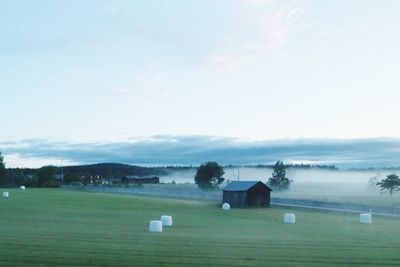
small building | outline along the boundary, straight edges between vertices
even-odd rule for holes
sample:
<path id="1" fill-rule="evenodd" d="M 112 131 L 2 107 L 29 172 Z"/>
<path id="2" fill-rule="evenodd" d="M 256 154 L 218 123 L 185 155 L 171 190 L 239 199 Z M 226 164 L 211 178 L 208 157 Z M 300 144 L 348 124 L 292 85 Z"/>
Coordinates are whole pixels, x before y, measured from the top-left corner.
<path id="1" fill-rule="evenodd" d="M 270 194 L 272 190 L 267 185 L 260 181 L 233 181 L 223 188 L 223 203 L 229 203 L 231 207 L 235 208 L 256 207 L 268 207 L 270 204 Z"/>
<path id="2" fill-rule="evenodd" d="M 100 184 L 104 184 L 104 180 L 102 176 L 100 175 L 84 175 L 82 176 L 81 177 L 81 181 L 85 184 L 96 184 L 96 185 Z"/>
<path id="3" fill-rule="evenodd" d="M 147 177 L 129 176 L 124 176 L 121 178 L 121 182 L 123 183 L 140 184 L 156 184 L 160 183 L 160 181 L 159 177 L 156 176 L 152 177 Z"/>

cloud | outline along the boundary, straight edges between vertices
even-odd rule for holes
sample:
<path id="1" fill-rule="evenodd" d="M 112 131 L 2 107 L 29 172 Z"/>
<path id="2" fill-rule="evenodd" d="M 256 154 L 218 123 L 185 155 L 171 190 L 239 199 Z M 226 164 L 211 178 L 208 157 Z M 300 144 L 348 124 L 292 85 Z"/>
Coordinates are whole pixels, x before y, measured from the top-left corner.
<path id="1" fill-rule="evenodd" d="M 265 19 L 263 23 L 263 26 L 265 30 L 265 34 L 269 42 L 266 44 L 268 49 L 272 49 L 283 48 L 287 46 L 289 42 L 290 35 L 294 30 L 296 23 L 303 14 L 304 10 L 303 8 L 289 5 L 284 5 L 272 11 L 266 11 L 265 15 Z"/>
<path id="2" fill-rule="evenodd" d="M 349 168 L 386 167 L 399 166 L 400 158 L 400 139 L 356 139 L 346 140 L 324 139 L 288 139 L 265 141 L 249 141 L 230 138 L 207 136 L 180 136 L 161 135 L 148 138 L 134 139 L 125 142 L 103 143 L 78 143 L 58 142 L 36 139 L 32 139 L 15 142 L 0 142 L 0 150 L 5 156 L 7 166 L 23 166 L 32 162 L 40 165 L 40 158 L 44 162 L 64 162 L 64 164 L 85 164 L 105 162 L 114 162 L 130 164 L 153 165 L 197 165 L 210 160 L 216 161 L 223 165 L 234 164 L 244 165 L 249 164 L 269 164 L 279 160 L 291 163 L 304 163 L 333 164 L 340 167 Z M 7 162 L 8 159 L 15 162 Z"/>
<path id="3" fill-rule="evenodd" d="M 211 65 L 221 67 L 229 71 L 238 71 L 244 66 L 249 65 L 262 60 L 267 56 L 275 56 L 284 53 L 289 45 L 292 34 L 296 31 L 296 27 L 305 12 L 305 8 L 292 2 L 283 2 L 263 0 L 242 0 L 242 11 L 237 19 L 241 21 L 242 26 L 239 32 L 235 31 L 226 33 L 221 39 L 230 41 L 224 41 L 224 46 L 213 51 L 206 57 L 206 62 Z"/>

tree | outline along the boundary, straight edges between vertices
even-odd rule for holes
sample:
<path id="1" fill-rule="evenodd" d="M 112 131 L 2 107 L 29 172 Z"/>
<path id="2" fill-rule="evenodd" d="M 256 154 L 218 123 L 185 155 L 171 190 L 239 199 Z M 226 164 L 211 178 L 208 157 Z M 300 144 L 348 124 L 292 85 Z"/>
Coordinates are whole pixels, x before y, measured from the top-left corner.
<path id="1" fill-rule="evenodd" d="M 50 166 L 44 166 L 38 169 L 36 174 L 38 179 L 38 186 L 41 187 L 53 187 L 58 186 L 57 182 L 55 180 L 54 175 L 56 174 L 57 168 L 57 167 L 49 165 Z"/>
<path id="2" fill-rule="evenodd" d="M 276 190 L 282 190 L 289 189 L 290 185 L 292 181 L 287 177 L 286 176 L 286 171 L 284 163 L 280 161 L 277 161 L 275 165 L 273 166 L 273 170 L 272 177 L 270 177 L 267 183 L 269 185 Z"/>
<path id="3" fill-rule="evenodd" d="M 19 185 L 17 186 L 26 185 L 27 180 L 22 170 L 18 168 L 8 168 L 6 174 L 6 179 L 8 184 L 6 185 L 10 186 L 14 186 Z"/>
<path id="4" fill-rule="evenodd" d="M 81 182 L 81 179 L 78 174 L 71 172 L 66 172 L 63 178 L 63 182 L 67 184 L 70 183 L 77 182 Z"/>
<path id="5" fill-rule="evenodd" d="M 0 151 L 0 186 L 3 186 L 7 184 L 6 175 L 6 170 L 4 160 L 2 155 Z"/>
<path id="6" fill-rule="evenodd" d="M 394 174 L 391 174 L 386 176 L 387 178 L 382 180 L 376 184 L 381 188 L 382 191 L 386 190 L 389 191 L 390 195 L 392 195 L 394 190 L 399 190 L 400 186 L 400 179 L 398 175 Z"/>
<path id="7" fill-rule="evenodd" d="M 225 179 L 222 177 L 224 174 L 223 167 L 217 164 L 219 163 L 216 162 L 205 162 L 207 163 L 201 165 L 197 170 L 196 174 L 194 178 L 195 182 L 198 186 L 200 188 L 204 190 L 210 190 L 218 188 L 218 185 L 222 183 Z"/>

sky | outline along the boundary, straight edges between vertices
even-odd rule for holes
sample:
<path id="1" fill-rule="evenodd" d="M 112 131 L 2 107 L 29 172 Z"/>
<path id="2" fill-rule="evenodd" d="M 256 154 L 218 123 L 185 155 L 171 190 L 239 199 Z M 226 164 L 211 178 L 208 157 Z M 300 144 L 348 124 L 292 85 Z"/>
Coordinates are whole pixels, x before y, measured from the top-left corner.
<path id="1" fill-rule="evenodd" d="M 400 154 L 385 153 L 389 141 L 394 151 L 400 151 L 400 126 L 398 122 L 398 100 L 400 96 L 400 15 L 400 2 L 396 0 L 328 0 L 324 1 L 232 0 L 195 1 L 187 0 L 140 1 L 64 0 L 57 1 L 1 0 L 0 5 L 0 94 L 2 113 L 0 124 L 0 148 L 8 166 L 37 166 L 50 163 L 85 163 L 109 160 L 143 164 L 180 163 L 195 163 L 213 158 L 212 154 L 197 154 L 187 161 L 186 154 L 175 147 L 186 147 L 188 139 L 197 147 L 203 143 L 203 150 L 212 151 L 217 144 L 229 150 L 232 142 L 248 149 L 261 146 L 266 149 L 271 145 L 289 145 L 306 143 L 319 144 L 314 150 L 304 149 L 301 157 L 269 152 L 268 157 L 256 150 L 248 160 L 241 153 L 226 154 L 224 162 L 236 162 L 239 154 L 245 162 L 261 162 L 282 158 L 292 161 L 342 162 L 343 157 L 332 159 L 337 153 L 334 145 L 324 157 L 316 157 L 321 146 L 340 143 L 351 144 L 354 149 L 343 156 L 359 162 L 364 151 L 358 143 L 381 144 L 373 158 L 395 166 Z M 178 158 L 161 158 L 157 147 L 164 147 L 166 155 L 177 153 Z M 103 152 L 102 157 L 81 152 L 96 149 Z M 138 146 L 148 145 L 148 149 L 140 150 Z M 42 153 L 40 147 L 47 147 L 47 153 Z M 155 151 L 150 156 L 144 151 Z"/>

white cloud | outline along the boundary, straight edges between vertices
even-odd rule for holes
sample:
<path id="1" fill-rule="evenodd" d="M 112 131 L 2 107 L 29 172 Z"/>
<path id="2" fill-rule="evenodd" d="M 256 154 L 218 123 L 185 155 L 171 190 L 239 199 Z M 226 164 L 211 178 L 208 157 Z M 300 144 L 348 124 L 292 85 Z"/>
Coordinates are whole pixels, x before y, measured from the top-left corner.
<path id="1" fill-rule="evenodd" d="M 305 12 L 304 7 L 298 5 L 290 2 L 281 3 L 283 2 L 263 0 L 242 0 L 243 8 L 242 12 L 238 18 L 244 26 L 245 32 L 241 28 L 241 32 L 235 32 L 236 38 L 227 38 L 221 37 L 221 39 L 233 40 L 222 48 L 218 48 L 209 54 L 206 60 L 210 65 L 221 67 L 226 70 L 231 71 L 236 71 L 249 64 L 257 63 L 259 61 L 263 60 L 268 56 L 278 56 L 286 51 L 290 43 L 292 35 L 296 30 L 297 25 Z"/>
<path id="2" fill-rule="evenodd" d="M 44 158 L 40 157 L 33 157 L 24 155 L 14 154 L 9 154 L 4 157 L 4 161 L 6 162 L 6 167 L 11 168 L 22 168 L 20 167 L 29 168 L 38 168 L 47 165 L 62 166 L 69 165 L 73 165 L 77 164 L 76 162 L 68 160 L 64 160 L 58 159 L 51 157 Z"/>
<path id="3" fill-rule="evenodd" d="M 265 14 L 265 19 L 263 22 L 265 29 L 265 34 L 268 39 L 267 48 L 271 49 L 275 48 L 278 49 L 286 47 L 289 43 L 290 35 L 294 30 L 296 23 L 303 14 L 304 13 L 304 9 L 300 7 L 290 6 L 285 5 L 271 11 L 269 9 Z"/>

